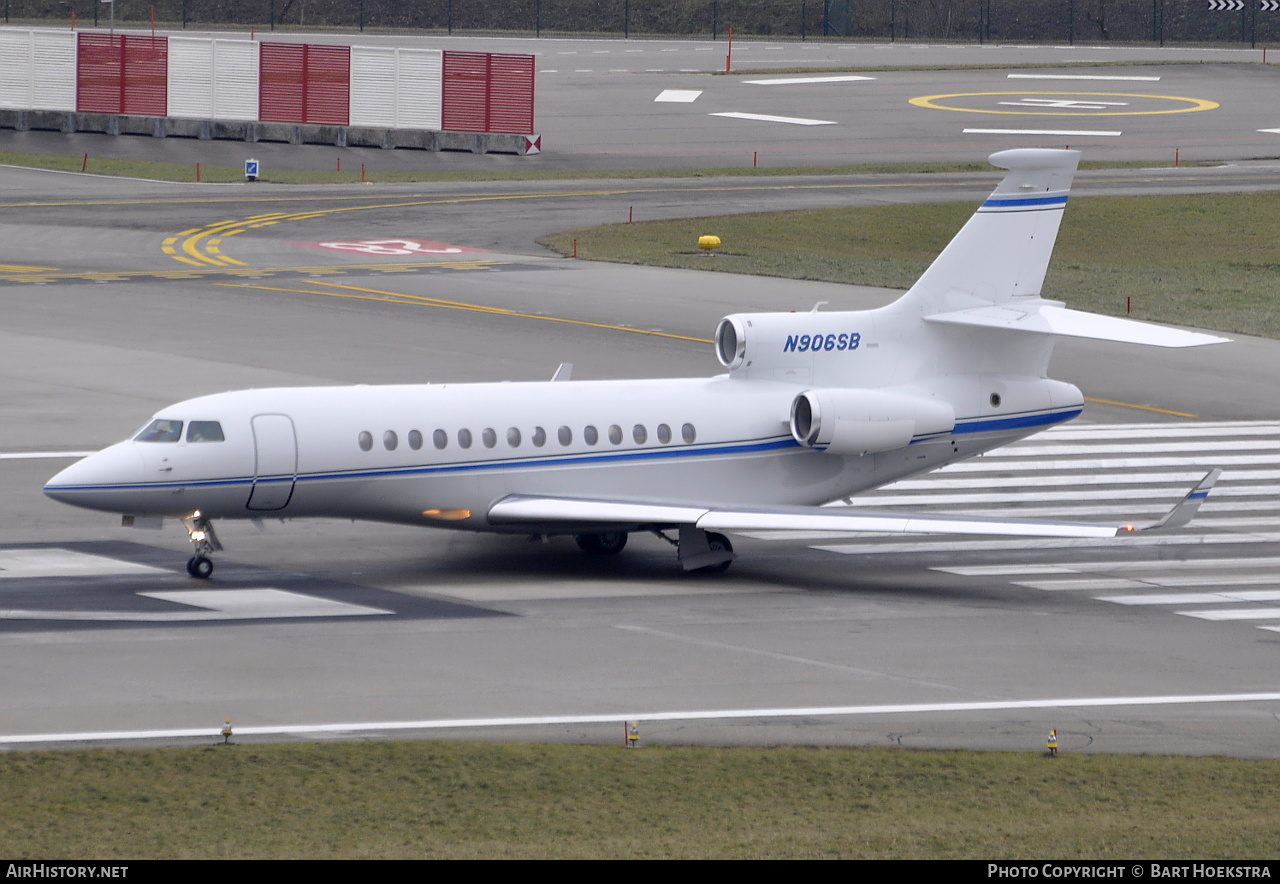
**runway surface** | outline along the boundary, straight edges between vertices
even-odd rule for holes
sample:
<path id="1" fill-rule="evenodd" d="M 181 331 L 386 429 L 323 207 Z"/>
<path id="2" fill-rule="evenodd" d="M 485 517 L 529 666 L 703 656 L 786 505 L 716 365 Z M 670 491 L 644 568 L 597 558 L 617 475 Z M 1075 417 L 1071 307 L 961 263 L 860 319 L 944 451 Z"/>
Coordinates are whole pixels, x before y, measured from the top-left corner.
<path id="1" fill-rule="evenodd" d="M 1080 385 L 1091 399 L 1085 418 L 989 456 L 866 496 L 869 505 L 1107 520 L 1155 519 L 1213 466 L 1226 473 L 1192 528 L 1104 544 L 989 539 L 745 537 L 730 573 L 712 580 L 683 576 L 665 543 L 639 535 L 621 557 L 605 562 L 583 558 L 567 539 L 545 542 L 334 522 L 218 525 L 227 549 L 210 584 L 186 578 L 184 534 L 120 529 L 111 518 L 60 506 L 42 497 L 41 484 L 72 457 L 127 436 L 164 404 L 219 389 L 286 384 L 542 379 L 567 360 L 578 377 L 707 375 L 719 371 L 706 340 L 720 315 L 740 310 L 874 307 L 894 296 L 881 290 L 575 262 L 546 255 L 535 236 L 577 224 L 713 212 L 940 198 L 980 201 L 999 175 L 458 185 L 310 189 L 162 185 L 0 170 L 0 375 L 6 392 L 0 429 L 0 746 L 210 739 L 229 716 L 245 740 L 418 734 L 601 741 L 619 738 L 623 719 L 640 717 L 646 741 L 876 743 L 1042 750 L 1047 728 L 1057 727 L 1063 750 L 1280 755 L 1280 622 L 1278 344 L 1256 338 L 1194 352 L 1158 352 L 1086 342 L 1060 344 L 1053 375 Z M 1085 173 L 1076 193 L 1274 188 L 1280 177 L 1267 162 L 1220 168 Z"/>

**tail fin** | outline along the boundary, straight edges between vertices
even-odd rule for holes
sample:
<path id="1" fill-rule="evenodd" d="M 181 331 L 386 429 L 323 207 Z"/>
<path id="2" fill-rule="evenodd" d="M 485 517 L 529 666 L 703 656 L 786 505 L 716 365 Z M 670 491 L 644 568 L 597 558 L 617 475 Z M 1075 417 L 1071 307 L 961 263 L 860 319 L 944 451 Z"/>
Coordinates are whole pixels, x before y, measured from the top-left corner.
<path id="1" fill-rule="evenodd" d="M 1039 297 L 1080 155 L 1079 151 L 1044 149 L 1016 149 L 995 153 L 988 159 L 993 165 L 1010 170 L 999 185 L 900 302 L 926 315 L 1008 303 L 1014 299 Z"/>

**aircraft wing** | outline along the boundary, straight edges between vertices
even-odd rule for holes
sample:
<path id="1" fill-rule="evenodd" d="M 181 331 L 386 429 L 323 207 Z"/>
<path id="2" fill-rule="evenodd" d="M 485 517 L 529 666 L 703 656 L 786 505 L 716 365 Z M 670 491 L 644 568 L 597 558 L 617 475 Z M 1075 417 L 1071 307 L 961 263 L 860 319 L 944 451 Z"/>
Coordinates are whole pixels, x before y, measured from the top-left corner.
<path id="1" fill-rule="evenodd" d="M 864 510 L 853 507 L 775 507 L 763 508 L 703 507 L 649 502 L 510 495 L 494 503 L 487 516 L 493 524 L 527 524 L 586 530 L 586 526 L 690 525 L 703 530 L 738 532 L 773 530 L 945 534 L 966 534 L 1043 537 L 1112 537 L 1139 531 L 1180 527 L 1190 522 L 1222 472 L 1217 468 L 1208 473 L 1170 512 L 1154 523 L 1141 526 L 1131 523 L 1115 526 L 1080 523 L 970 517 Z"/>

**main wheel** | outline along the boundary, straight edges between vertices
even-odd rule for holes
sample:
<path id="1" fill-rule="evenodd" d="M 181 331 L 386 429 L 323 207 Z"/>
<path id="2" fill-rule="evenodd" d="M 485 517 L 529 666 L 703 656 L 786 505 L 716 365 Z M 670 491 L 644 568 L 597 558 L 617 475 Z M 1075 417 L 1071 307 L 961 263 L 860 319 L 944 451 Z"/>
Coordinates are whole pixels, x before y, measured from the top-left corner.
<path id="1" fill-rule="evenodd" d="M 193 578 L 202 579 L 208 579 L 214 571 L 214 563 L 208 556 L 198 555 L 190 558 L 186 566 L 188 574 Z"/>
<path id="2" fill-rule="evenodd" d="M 726 536 L 715 532 L 707 532 L 707 541 L 709 548 L 713 551 L 723 551 L 729 553 L 733 552 L 732 544 Z M 725 572 L 732 563 L 731 559 L 716 564 L 697 569 L 697 573 L 708 574 L 717 574 Z"/>
<path id="3" fill-rule="evenodd" d="M 627 544 L 629 533 L 621 531 L 595 533 L 575 535 L 575 539 L 580 549 L 590 554 L 601 555 L 612 555 L 620 553 Z"/>

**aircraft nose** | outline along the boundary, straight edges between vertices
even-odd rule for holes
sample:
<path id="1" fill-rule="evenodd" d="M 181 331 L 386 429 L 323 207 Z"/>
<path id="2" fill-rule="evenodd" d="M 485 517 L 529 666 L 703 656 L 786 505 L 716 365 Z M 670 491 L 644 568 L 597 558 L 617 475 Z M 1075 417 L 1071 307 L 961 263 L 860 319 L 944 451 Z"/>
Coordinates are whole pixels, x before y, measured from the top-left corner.
<path id="1" fill-rule="evenodd" d="M 118 511 L 115 498 L 118 493 L 142 482 L 144 465 L 142 457 L 132 442 L 122 442 L 80 460 L 61 471 L 49 480 L 44 487 L 45 494 L 54 500 L 82 507 Z"/>

